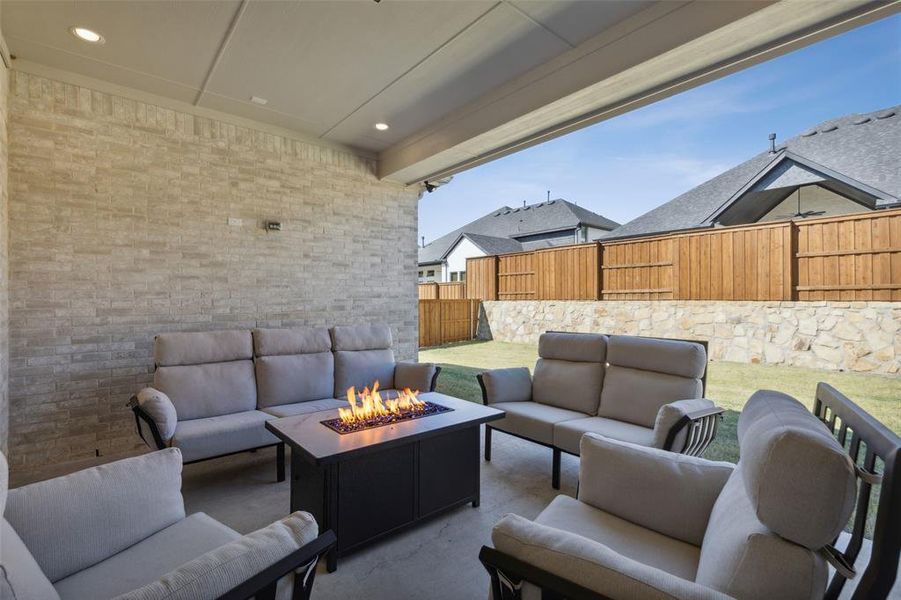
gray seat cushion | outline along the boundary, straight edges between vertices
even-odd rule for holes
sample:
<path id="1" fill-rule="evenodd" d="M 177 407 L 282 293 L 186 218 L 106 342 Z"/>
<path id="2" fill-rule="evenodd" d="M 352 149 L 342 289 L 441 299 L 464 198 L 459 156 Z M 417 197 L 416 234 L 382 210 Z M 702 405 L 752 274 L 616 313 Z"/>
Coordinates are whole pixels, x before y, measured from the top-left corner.
<path id="1" fill-rule="evenodd" d="M 278 443 L 278 439 L 265 429 L 265 422 L 275 418 L 272 414 L 254 410 L 244 412 L 179 422 L 171 444 L 181 449 L 184 461 L 188 462 Z"/>
<path id="2" fill-rule="evenodd" d="M 100 563 L 58 581 L 55 586 L 62 600 L 108 599 L 150 583 L 183 564 L 209 551 L 240 538 L 240 534 L 203 513 L 195 513 Z"/>
<path id="3" fill-rule="evenodd" d="M 592 362 L 602 364 L 606 363 L 606 347 L 607 337 L 601 334 L 585 333 L 547 332 L 540 336 L 538 353 L 541 358 L 577 362 Z"/>
<path id="4" fill-rule="evenodd" d="M 588 432 L 595 433 L 618 440 L 638 444 L 644 446 L 651 446 L 654 438 L 654 430 L 648 428 L 616 420 L 600 417 L 590 417 L 558 423 L 554 427 L 553 442 L 555 446 L 570 453 L 578 455 L 580 441 L 583 434 Z"/>
<path id="5" fill-rule="evenodd" d="M 331 337 L 328 329 L 323 327 L 319 328 L 309 327 L 307 328 L 264 329 L 254 329 L 252 333 L 254 357 L 312 354 L 331 351 Z"/>
<path id="6" fill-rule="evenodd" d="M 167 366 L 190 365 L 225 362 L 252 359 L 252 344 L 250 331 L 243 330 L 235 331 L 185 332 L 167 333 L 156 336 L 154 343 L 154 357 L 156 366 Z"/>
<path id="7" fill-rule="evenodd" d="M 569 420 L 586 418 L 586 414 L 578 412 L 529 401 L 527 402 L 504 402 L 492 404 L 493 407 L 507 412 L 504 418 L 490 423 L 492 427 L 549 445 L 553 444 L 554 426 L 558 423 Z"/>
<path id="8" fill-rule="evenodd" d="M 335 326 L 330 330 L 332 339 L 332 349 L 336 351 L 354 351 L 380 349 L 390 349 L 393 341 L 390 328 L 383 324 L 363 324 L 365 325 Z"/>
<path id="9" fill-rule="evenodd" d="M 544 404 L 592 415 L 596 413 L 601 396 L 601 391 L 604 380 L 604 364 L 589 362 L 576 362 L 563 360 L 539 358 L 536 364 L 532 380 L 532 400 Z"/>
<path id="10" fill-rule="evenodd" d="M 11 490 L 8 495 L 5 517 L 21 538 L 49 580 L 55 582 L 97 563 L 135 544 L 156 532 L 182 520 L 185 516 L 181 488 L 182 459 L 177 450 L 167 449 L 102 465 Z"/>
<path id="11" fill-rule="evenodd" d="M 395 359 L 392 350 L 392 336 L 390 328 L 385 325 L 376 324 L 372 325 L 338 326 L 331 328 L 333 347 L 335 358 L 335 383 L 333 395 L 339 398 L 344 398 L 349 387 L 354 386 L 358 391 L 366 387 L 371 387 L 377 380 L 383 389 L 394 388 Z"/>
<path id="12" fill-rule="evenodd" d="M 179 420 L 188 420 L 236 413 L 256 408 L 257 394 L 253 361 L 247 360 L 192 365 L 164 366 L 158 367 L 154 375 L 154 387 L 168 396 L 175 407 Z"/>
<path id="13" fill-rule="evenodd" d="M 702 394 L 702 384 L 700 379 L 690 378 L 674 375 L 611 365 L 607 367 L 597 415 L 603 417 L 624 421 L 653 429 L 660 407 L 668 403 L 681 400 L 700 398 Z"/>
<path id="14" fill-rule="evenodd" d="M 347 400 L 328 398 L 322 399 L 262 408 L 261 410 L 276 417 L 280 418 L 323 411 L 333 410 L 339 408 L 348 408 Z"/>
<path id="15" fill-rule="evenodd" d="M 705 349 L 701 343 L 636 336 L 613 335 L 608 338 L 607 345 L 607 362 L 612 365 L 697 379 L 702 378 L 706 370 L 707 357 Z"/>
<path id="16" fill-rule="evenodd" d="M 0 597 L 4 600 L 10 599 L 21 600 L 59 600 L 59 595 L 18 535 L 5 519 L 0 518 L 0 564 L 2 568 L 0 572 Z"/>
<path id="17" fill-rule="evenodd" d="M 637 561 L 657 568 L 690 581 L 694 581 L 701 551 L 698 547 L 637 525 L 567 496 L 559 495 L 549 504 L 534 521 L 539 524 L 571 532 L 601 543 L 620 554 Z"/>
<path id="18" fill-rule="evenodd" d="M 276 356 L 263 356 L 255 359 L 255 369 L 258 392 L 258 407 L 263 408 L 319 399 L 332 396 L 334 388 L 334 357 L 330 351 L 318 353 Z"/>

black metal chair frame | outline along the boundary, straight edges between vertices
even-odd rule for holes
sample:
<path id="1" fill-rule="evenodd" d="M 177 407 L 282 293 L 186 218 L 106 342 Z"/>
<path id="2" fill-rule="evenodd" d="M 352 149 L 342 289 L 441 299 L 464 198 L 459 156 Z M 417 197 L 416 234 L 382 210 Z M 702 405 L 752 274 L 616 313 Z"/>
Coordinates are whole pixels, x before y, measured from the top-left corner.
<path id="1" fill-rule="evenodd" d="M 887 598 L 896 580 L 901 547 L 901 474 L 898 470 L 901 453 L 901 438 L 833 387 L 819 382 L 813 412 L 829 429 L 846 449 L 858 468 L 859 478 L 857 501 L 849 542 L 844 550 L 834 550 L 833 556 L 846 565 L 854 565 L 863 543 L 873 486 L 880 486 L 871 554 L 852 596 L 852 600 L 879 600 Z M 490 575 L 494 600 L 520 600 L 522 582 L 527 581 L 541 589 L 541 600 L 605 600 L 606 597 L 488 546 L 483 546 L 478 557 Z M 823 600 L 836 600 L 840 595 L 848 578 L 837 569 L 828 584 Z M 877 472 L 877 457 L 883 464 L 883 472 Z M 861 445 L 866 448 L 861 458 Z"/>
<path id="2" fill-rule="evenodd" d="M 279 580 L 293 572 L 294 582 L 292 600 L 310 600 L 317 565 L 320 558 L 336 546 L 336 535 L 329 529 L 316 539 L 238 585 L 219 597 L 219 600 L 247 600 L 251 598 L 258 600 L 275 600 Z"/>
<path id="3" fill-rule="evenodd" d="M 717 407 L 698 410 L 684 415 L 669 429 L 662 449 L 692 456 L 702 456 L 715 438 L 725 409 Z M 552 489 L 560 489 L 560 478 L 562 453 L 578 456 L 577 454 L 522 436 L 498 429 L 502 432 L 552 449 Z M 492 429 L 497 429 L 486 424 L 484 436 L 484 461 L 491 462 Z M 667 338 L 648 338 L 655 339 L 696 343 L 702 345 L 707 355 L 708 342 L 703 340 L 694 340 Z M 477 379 L 481 388 L 483 404 L 488 404 L 487 392 L 481 374 L 477 374 Z M 687 428 L 685 442 L 679 450 L 674 447 L 677 436 Z M 707 370 L 706 365 L 702 378 L 702 397 L 706 390 Z M 550 331 L 547 333 L 571 333 Z"/>

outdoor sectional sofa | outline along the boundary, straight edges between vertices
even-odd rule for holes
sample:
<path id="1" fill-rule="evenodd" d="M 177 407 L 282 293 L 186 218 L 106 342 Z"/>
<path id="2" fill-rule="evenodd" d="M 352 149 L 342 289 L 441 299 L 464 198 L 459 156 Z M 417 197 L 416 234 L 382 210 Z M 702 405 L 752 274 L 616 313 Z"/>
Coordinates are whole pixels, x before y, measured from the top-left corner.
<path id="1" fill-rule="evenodd" d="M 154 343 L 155 368 L 153 386 L 141 390 L 130 401 L 140 436 L 153 449 L 180 448 L 185 464 L 274 445 L 277 449 L 277 480 L 284 481 L 284 444 L 264 428 L 268 420 L 347 406 L 347 389 L 353 385 L 359 391 L 379 380 L 383 397 L 390 397 L 395 389 L 433 391 L 441 368 L 428 363 L 395 362 L 391 331 L 387 325 L 357 325 L 326 328 L 265 329 L 159 334 Z"/>
<path id="2" fill-rule="evenodd" d="M 705 342 L 584 333 L 546 332 L 539 339 L 539 359 L 531 376 L 526 367 L 491 370 L 478 375 L 484 403 L 505 411 L 505 418 L 485 427 L 485 460 L 490 462 L 492 428 L 550 447 L 553 451 L 552 486 L 559 490 L 561 451 L 579 456 L 581 436 L 586 433 L 597 433 L 614 439 L 700 457 L 713 440 L 722 411 L 711 401 L 703 398 L 706 378 L 707 355 Z"/>

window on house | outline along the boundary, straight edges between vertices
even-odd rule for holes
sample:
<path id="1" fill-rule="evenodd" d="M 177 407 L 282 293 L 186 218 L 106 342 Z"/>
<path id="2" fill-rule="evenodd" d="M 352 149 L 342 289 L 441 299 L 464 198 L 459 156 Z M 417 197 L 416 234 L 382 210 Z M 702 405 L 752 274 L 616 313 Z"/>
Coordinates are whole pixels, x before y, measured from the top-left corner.
<path id="1" fill-rule="evenodd" d="M 466 273 L 465 271 L 460 271 L 459 274 L 459 281 L 464 282 Z"/>
<path id="2" fill-rule="evenodd" d="M 451 272 L 450 275 L 450 281 L 453 282 L 457 282 L 458 280 L 458 272 Z"/>
<path id="3" fill-rule="evenodd" d="M 428 270 L 427 272 L 427 276 L 430 277 L 434 277 L 435 273 L 435 271 L 433 270 Z"/>

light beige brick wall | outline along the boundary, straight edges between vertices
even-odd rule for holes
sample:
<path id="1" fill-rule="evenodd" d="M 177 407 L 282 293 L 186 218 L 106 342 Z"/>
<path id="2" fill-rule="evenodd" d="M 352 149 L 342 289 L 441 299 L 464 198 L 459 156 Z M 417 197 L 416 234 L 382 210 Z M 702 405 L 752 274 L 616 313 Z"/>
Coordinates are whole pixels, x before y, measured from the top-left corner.
<path id="1" fill-rule="evenodd" d="M 131 415 L 124 406 L 131 394 L 151 380 L 153 335 L 165 331 L 339 324 L 372 321 L 388 322 L 393 328 L 399 358 L 414 358 L 417 340 L 416 245 L 418 190 L 376 180 L 374 162 L 356 155 L 15 71 L 10 82 L 10 343 L 11 463 L 20 472 L 50 464 L 132 451 L 138 444 Z M 269 234 L 261 227 L 265 219 L 281 220 L 284 231 Z M 228 226 L 229 217 L 243 219 L 242 226 Z"/>
<path id="2" fill-rule="evenodd" d="M 0 451 L 7 453 L 9 409 L 8 386 L 9 350 L 8 339 L 8 296 L 9 282 L 8 259 L 8 156 L 7 124 L 8 118 L 8 88 L 9 78 L 8 71 L 0 59 Z"/>

